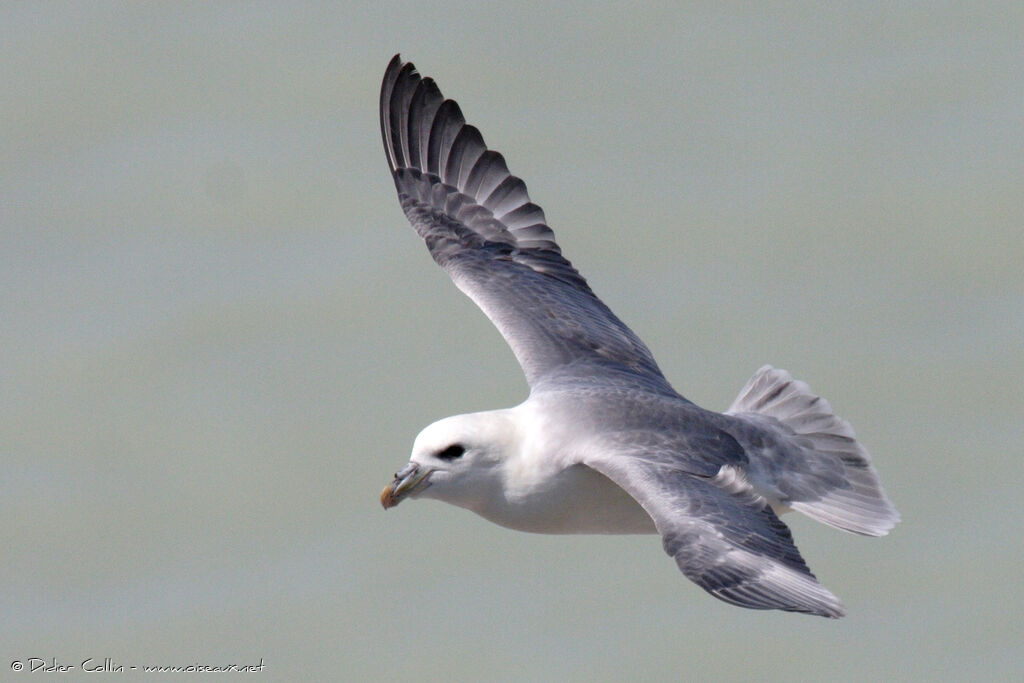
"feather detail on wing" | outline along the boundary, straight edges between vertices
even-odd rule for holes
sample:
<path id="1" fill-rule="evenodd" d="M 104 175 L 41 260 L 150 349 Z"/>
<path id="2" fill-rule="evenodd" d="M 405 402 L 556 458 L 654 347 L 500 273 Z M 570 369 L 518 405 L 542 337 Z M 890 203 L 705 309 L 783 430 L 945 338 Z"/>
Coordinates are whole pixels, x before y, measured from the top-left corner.
<path id="1" fill-rule="evenodd" d="M 541 209 L 531 202 L 524 182 L 510 173 L 502 155 L 487 148 L 478 129 L 467 124 L 456 102 L 445 99 L 431 78 L 421 78 L 411 63 L 403 63 L 397 54 L 389 65 L 382 84 L 380 110 L 384 146 L 403 210 L 437 263 L 447 271 L 457 286 L 473 299 L 499 329 L 517 357 L 532 388 L 554 370 L 573 364 L 629 370 L 661 390 L 672 391 L 643 342 L 600 301 L 568 260 L 563 257 Z"/>
<path id="2" fill-rule="evenodd" d="M 622 487 L 650 514 L 663 540 L 663 546 L 687 577 L 715 597 L 738 606 L 755 609 L 776 609 L 837 618 L 845 614 L 841 602 L 817 581 L 806 565 L 794 543 L 789 529 L 756 494 L 733 490 L 722 482 L 699 476 L 678 468 L 621 455 L 590 460 L 586 463 Z"/>

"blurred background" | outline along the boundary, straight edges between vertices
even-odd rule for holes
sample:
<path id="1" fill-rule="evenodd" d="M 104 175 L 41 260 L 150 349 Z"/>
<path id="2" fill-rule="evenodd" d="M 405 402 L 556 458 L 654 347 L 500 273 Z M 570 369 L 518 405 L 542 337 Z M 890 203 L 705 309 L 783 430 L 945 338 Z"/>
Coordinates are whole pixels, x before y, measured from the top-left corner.
<path id="1" fill-rule="evenodd" d="M 1022 4 L 795 4 L 766 9 L 714 2 L 687 4 L 408 2 L 364 3 L 5 3 L 0 11 L 0 566 L 0 671 L 33 657 L 77 667 L 88 657 L 127 666 L 259 664 L 268 680 L 725 680 L 1003 678 L 1021 674 L 1024 417 L 1024 65 Z M 377 498 L 424 425 L 449 414 L 514 405 L 526 397 L 525 380 L 496 330 L 433 263 L 399 209 L 379 139 L 378 88 L 386 63 L 397 51 L 435 79 L 530 187 L 566 253 L 600 295 L 648 344 L 677 390 L 706 407 L 723 410 L 760 364 L 783 366 L 830 400 L 866 444 L 904 521 L 887 538 L 866 540 L 787 515 L 807 563 L 849 608 L 841 622 L 734 608 L 709 597 L 681 576 L 656 537 L 549 537 L 514 533 L 437 502 L 412 502 L 384 514 Z"/>

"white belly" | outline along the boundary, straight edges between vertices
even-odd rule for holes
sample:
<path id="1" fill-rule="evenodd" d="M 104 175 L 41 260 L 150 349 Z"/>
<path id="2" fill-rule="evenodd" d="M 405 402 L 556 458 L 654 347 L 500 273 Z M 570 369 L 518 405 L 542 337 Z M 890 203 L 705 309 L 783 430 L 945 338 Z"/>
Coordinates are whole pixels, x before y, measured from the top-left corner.
<path id="1" fill-rule="evenodd" d="M 657 533 L 652 519 L 631 496 L 605 476 L 584 465 L 576 465 L 562 471 L 547 481 L 543 487 L 520 494 L 515 491 L 506 491 L 506 495 L 490 498 L 478 509 L 474 506 L 473 511 L 496 524 L 520 531 L 553 534 L 638 534 Z"/>

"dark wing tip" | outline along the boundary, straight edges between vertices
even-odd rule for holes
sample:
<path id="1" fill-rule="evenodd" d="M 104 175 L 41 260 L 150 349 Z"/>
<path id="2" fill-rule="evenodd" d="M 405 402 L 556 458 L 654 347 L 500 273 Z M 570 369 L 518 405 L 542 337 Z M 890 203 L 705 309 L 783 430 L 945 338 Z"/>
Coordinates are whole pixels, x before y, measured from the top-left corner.
<path id="1" fill-rule="evenodd" d="M 396 53 L 388 64 L 382 81 L 379 106 L 379 111 L 381 130 L 385 151 L 391 171 L 395 171 L 403 162 L 398 156 L 401 152 L 401 137 L 395 127 L 400 122 L 395 120 L 396 114 L 400 116 L 395 99 L 396 89 L 400 89 L 412 78 L 419 80 L 415 67 L 411 62 L 406 63 L 402 62 L 400 53 Z"/>
<path id="2" fill-rule="evenodd" d="M 510 173 L 503 155 L 488 148 L 479 129 L 467 123 L 457 103 L 444 97 L 433 79 L 421 77 L 412 62 L 404 62 L 397 53 L 389 63 L 382 82 L 380 97 L 380 119 L 383 142 L 390 169 L 398 184 L 423 183 L 446 186 L 445 193 L 457 192 L 482 209 L 479 214 L 487 214 L 486 226 L 470 220 L 469 228 L 474 231 L 483 230 L 485 238 L 493 236 L 493 225 L 500 225 L 508 236 L 503 241 L 513 242 L 523 248 L 559 254 L 559 250 L 541 209 L 531 202 L 524 182 Z M 404 168 L 415 172 L 408 177 L 401 172 Z M 403 186 L 398 192 L 411 192 L 410 188 Z M 448 210 L 440 205 L 434 209 Z"/>

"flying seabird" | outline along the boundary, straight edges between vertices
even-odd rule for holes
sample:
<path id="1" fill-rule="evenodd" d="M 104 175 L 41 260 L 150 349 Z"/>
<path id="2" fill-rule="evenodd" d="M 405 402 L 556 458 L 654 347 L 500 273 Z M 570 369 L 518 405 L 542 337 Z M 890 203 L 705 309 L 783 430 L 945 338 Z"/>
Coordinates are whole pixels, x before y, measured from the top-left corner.
<path id="1" fill-rule="evenodd" d="M 648 348 L 595 294 L 561 251 L 540 207 L 530 201 L 524 182 L 509 172 L 502 154 L 487 148 L 478 129 L 466 123 L 458 104 L 443 97 L 438 86 L 396 55 L 387 67 L 380 94 L 380 119 L 385 151 L 403 211 L 437 263 L 495 324 L 517 357 L 530 386 L 529 397 L 517 407 L 447 417 L 424 428 L 415 439 L 410 461 L 380 495 L 386 509 L 407 498 L 433 498 L 466 508 L 502 526 L 523 531 L 545 533 L 661 534 L 664 548 L 687 578 L 721 600 L 747 608 L 784 610 L 837 618 L 844 614 L 842 603 L 811 574 L 779 514 L 793 510 L 833 527 L 858 534 L 882 537 L 899 521 L 899 514 L 885 495 L 868 454 L 848 422 L 835 415 L 828 402 L 790 374 L 767 365 L 757 371 L 724 413 L 703 409 L 677 393 L 663 375 Z"/>

